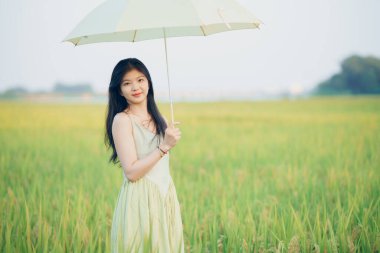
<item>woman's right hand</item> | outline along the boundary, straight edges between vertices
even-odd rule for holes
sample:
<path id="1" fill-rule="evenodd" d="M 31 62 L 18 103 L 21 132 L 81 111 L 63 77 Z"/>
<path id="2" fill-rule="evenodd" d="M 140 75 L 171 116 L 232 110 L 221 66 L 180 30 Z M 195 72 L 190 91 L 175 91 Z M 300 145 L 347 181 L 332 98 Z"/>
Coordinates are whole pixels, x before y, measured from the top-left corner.
<path id="1" fill-rule="evenodd" d="M 170 122 L 168 126 L 165 131 L 165 137 L 164 135 L 163 145 L 167 148 L 165 149 L 170 149 L 174 147 L 180 139 L 181 137 L 181 132 L 179 128 L 178 128 L 174 126 L 181 123 L 179 122 L 174 122 L 174 124 Z"/>

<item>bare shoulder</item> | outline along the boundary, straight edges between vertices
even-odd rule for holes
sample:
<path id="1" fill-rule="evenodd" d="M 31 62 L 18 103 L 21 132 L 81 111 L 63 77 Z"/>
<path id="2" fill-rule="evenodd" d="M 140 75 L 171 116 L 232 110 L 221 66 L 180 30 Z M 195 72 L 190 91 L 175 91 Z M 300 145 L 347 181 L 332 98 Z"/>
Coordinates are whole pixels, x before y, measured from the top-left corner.
<path id="1" fill-rule="evenodd" d="M 113 120 L 112 127 L 113 131 L 121 128 L 126 129 L 129 131 L 127 132 L 131 132 L 132 127 L 131 126 L 131 121 L 127 114 L 123 112 L 120 112 L 115 115 Z"/>
<path id="2" fill-rule="evenodd" d="M 113 122 L 120 123 L 125 123 L 123 124 L 130 122 L 130 118 L 129 117 L 126 113 L 122 112 L 117 113 L 114 117 L 114 118 Z"/>

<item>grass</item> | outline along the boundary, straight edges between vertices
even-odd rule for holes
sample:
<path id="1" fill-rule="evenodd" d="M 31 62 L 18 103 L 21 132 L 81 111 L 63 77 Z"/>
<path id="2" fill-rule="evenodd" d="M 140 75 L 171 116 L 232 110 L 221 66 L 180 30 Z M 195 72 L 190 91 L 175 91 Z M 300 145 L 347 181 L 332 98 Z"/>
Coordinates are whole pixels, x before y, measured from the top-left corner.
<path id="1" fill-rule="evenodd" d="M 202 103 L 174 103 L 175 120 L 181 122 L 182 139 L 172 151 L 170 169 L 176 187 L 183 220 L 186 252 L 378 252 L 380 248 L 380 214 L 380 97 L 321 97 L 308 100 L 280 101 Z M 0 216 L 0 252 L 108 252 L 110 248 L 110 231 L 113 212 L 123 177 L 118 166 L 107 163 L 111 151 L 104 149 L 103 136 L 106 107 L 102 105 L 33 104 L 26 102 L 0 102 Z M 158 104 L 162 113 L 170 120 L 169 104 Z"/>

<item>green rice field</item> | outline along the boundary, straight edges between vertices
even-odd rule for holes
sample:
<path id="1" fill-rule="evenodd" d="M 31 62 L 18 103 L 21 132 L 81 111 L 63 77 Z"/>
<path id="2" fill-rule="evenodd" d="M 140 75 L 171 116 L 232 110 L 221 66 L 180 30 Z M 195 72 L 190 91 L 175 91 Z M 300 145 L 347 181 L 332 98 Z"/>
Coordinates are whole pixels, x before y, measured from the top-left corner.
<path id="1" fill-rule="evenodd" d="M 380 96 L 363 97 L 322 97 L 300 100 L 194 103 L 174 103 L 175 120 L 180 121 L 181 139 L 171 152 L 170 169 L 176 188 L 183 221 L 186 252 L 380 252 Z M 104 146 L 104 131 L 106 104 L 60 104 L 2 101 L 0 105 L 0 252 L 109 252 L 112 216 L 123 178 L 121 168 L 108 162 L 111 151 Z M 170 106 L 166 103 L 158 103 L 161 112 L 170 120 Z"/>

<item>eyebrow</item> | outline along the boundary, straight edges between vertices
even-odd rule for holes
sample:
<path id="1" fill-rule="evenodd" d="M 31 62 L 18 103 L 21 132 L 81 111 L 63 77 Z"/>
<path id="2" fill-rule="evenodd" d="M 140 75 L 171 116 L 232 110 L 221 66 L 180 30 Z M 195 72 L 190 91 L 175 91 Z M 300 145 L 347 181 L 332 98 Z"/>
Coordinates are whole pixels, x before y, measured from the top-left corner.
<path id="1" fill-rule="evenodd" d="M 129 79 L 126 79 L 122 80 L 122 82 L 129 81 L 131 81 Z M 139 76 L 135 79 L 137 79 L 141 77 L 146 77 L 142 75 L 143 76 Z"/>

